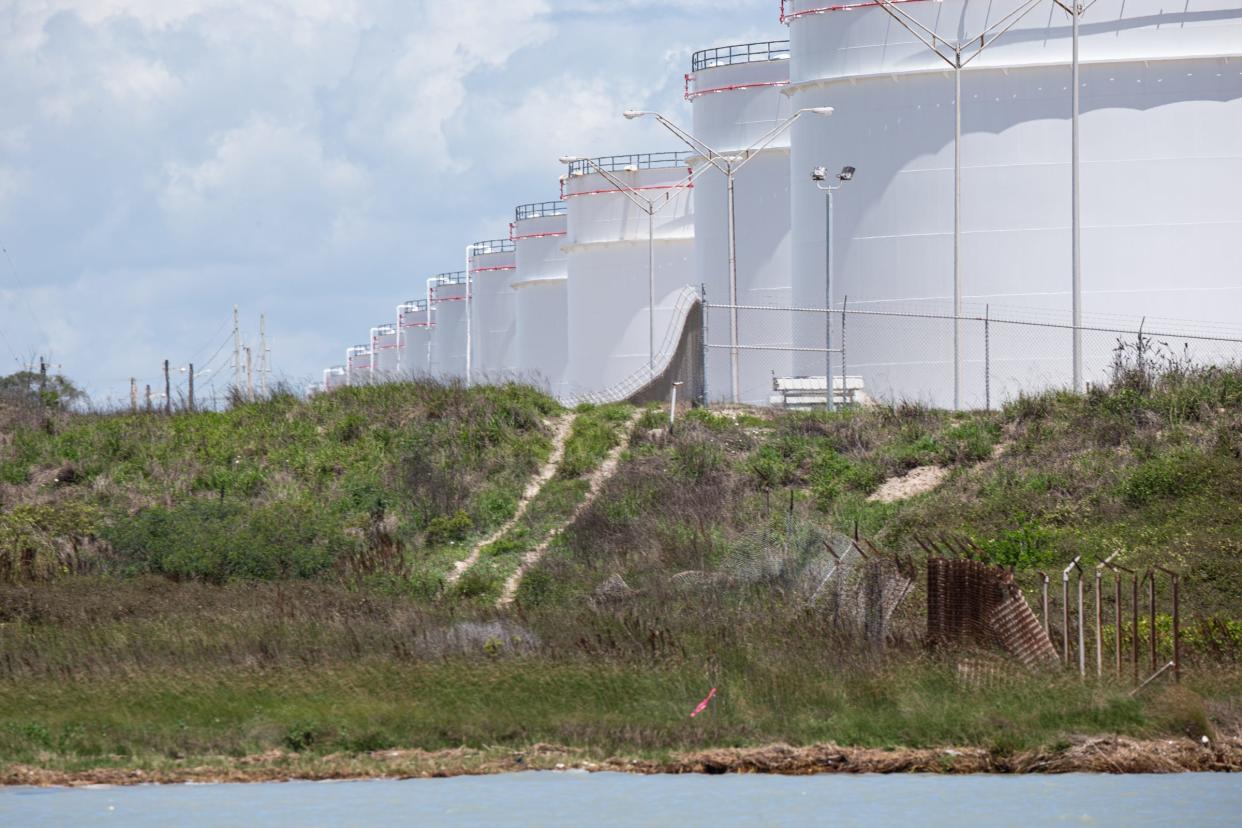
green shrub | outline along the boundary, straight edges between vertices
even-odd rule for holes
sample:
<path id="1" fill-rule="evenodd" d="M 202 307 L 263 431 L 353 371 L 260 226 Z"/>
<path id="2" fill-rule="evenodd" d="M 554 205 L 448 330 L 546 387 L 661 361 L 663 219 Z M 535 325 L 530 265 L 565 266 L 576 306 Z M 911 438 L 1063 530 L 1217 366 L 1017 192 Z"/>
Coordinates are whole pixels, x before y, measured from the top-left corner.
<path id="1" fill-rule="evenodd" d="M 133 573 L 149 572 L 182 579 L 220 583 L 236 579 L 309 578 L 326 571 L 348 543 L 341 528 L 314 505 L 280 502 L 255 507 L 231 501 L 193 500 L 172 508 L 155 507 L 108 527 L 103 534 L 113 547 L 123 569 Z"/>
<path id="2" fill-rule="evenodd" d="M 426 532 L 427 543 L 434 546 L 452 542 L 460 542 L 468 536 L 473 527 L 473 521 L 469 514 L 463 510 L 459 510 L 451 515 L 444 515 L 435 517 L 429 522 Z"/>
<path id="3" fill-rule="evenodd" d="M 1140 508 L 1159 499 L 1171 499 L 1187 496 L 1211 478 L 1210 459 L 1200 453 L 1188 450 L 1182 450 L 1170 454 L 1154 457 L 1140 464 L 1120 486 L 1120 494 L 1124 502 L 1131 507 Z"/>

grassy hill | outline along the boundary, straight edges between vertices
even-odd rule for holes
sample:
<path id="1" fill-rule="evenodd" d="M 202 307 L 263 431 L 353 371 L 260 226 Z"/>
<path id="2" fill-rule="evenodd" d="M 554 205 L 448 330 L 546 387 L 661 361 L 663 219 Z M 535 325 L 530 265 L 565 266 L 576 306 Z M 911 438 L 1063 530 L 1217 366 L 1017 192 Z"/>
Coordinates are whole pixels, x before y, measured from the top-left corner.
<path id="1" fill-rule="evenodd" d="M 59 769 L 233 767 L 231 757 L 271 754 L 275 767 L 320 774 L 388 748 L 523 750 L 541 741 L 578 746 L 585 756 L 658 756 L 693 748 L 828 741 L 873 747 L 975 745 L 1002 755 L 1040 747 L 1058 750 L 1085 735 L 1228 737 L 1242 733 L 1240 547 L 1242 511 L 1242 371 L 1173 369 L 1121 371 L 1114 385 L 1082 395 L 1050 393 L 1017 400 L 998 412 L 951 413 L 905 403 L 832 413 L 689 412 L 669 435 L 666 414 L 653 407 L 640 416 L 618 470 L 565 532 L 555 531 L 583 499 L 589 477 L 630 426 L 626 405 L 576 410 L 561 464 L 515 526 L 480 551 L 479 562 L 450 586 L 447 576 L 456 562 L 513 516 L 526 484 L 550 455 L 557 403 L 529 389 L 406 384 L 351 389 L 303 401 L 286 395 L 219 413 L 85 414 L 0 402 L 0 765 Z M 915 535 L 966 535 L 998 563 L 1051 570 L 1080 554 L 1088 566 L 1116 551 L 1128 567 L 1163 562 L 1185 572 L 1189 674 L 1182 689 L 1157 686 L 1132 699 L 1126 684 L 1016 673 L 999 682 L 962 682 L 952 661 L 926 655 L 918 640 L 920 595 L 906 599 L 885 653 L 870 652 L 801 591 L 806 551 L 855 527 L 883 549 L 921 556 Z M 925 465 L 947 471 L 941 485 L 909 499 L 881 503 L 872 497 L 884 481 Z M 548 551 L 523 577 L 512 610 L 492 606 L 504 579 L 541 540 Z M 706 714 L 691 720 L 689 709 L 713 687 L 720 689 Z"/>

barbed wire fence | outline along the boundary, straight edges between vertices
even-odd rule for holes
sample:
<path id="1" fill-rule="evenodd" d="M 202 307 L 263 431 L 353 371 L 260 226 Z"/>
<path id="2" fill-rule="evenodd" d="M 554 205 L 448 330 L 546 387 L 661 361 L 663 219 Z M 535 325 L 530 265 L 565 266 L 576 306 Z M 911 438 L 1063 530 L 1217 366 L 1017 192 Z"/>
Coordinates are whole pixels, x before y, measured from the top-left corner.
<path id="1" fill-rule="evenodd" d="M 1072 387 L 1074 325 L 1048 319 L 1052 311 L 1006 307 L 1003 313 L 987 306 L 962 314 L 850 307 L 848 299 L 835 308 L 733 304 L 705 300 L 703 351 L 706 381 L 703 403 L 759 402 L 802 407 L 825 405 L 824 378 L 831 367 L 837 404 L 868 400 L 920 402 L 943 408 L 993 409 L 1022 394 Z M 1242 333 L 1209 323 L 1158 321 L 1121 322 L 1106 319 L 1078 327 L 1082 335 L 1082 373 L 1085 384 L 1107 384 L 1123 364 L 1150 369 L 1178 366 L 1183 368 L 1242 363 Z M 732 387 L 732 364 L 739 363 L 737 394 Z M 811 378 L 813 384 L 780 383 L 791 378 Z M 737 312 L 736 342 L 732 341 L 732 313 Z"/>

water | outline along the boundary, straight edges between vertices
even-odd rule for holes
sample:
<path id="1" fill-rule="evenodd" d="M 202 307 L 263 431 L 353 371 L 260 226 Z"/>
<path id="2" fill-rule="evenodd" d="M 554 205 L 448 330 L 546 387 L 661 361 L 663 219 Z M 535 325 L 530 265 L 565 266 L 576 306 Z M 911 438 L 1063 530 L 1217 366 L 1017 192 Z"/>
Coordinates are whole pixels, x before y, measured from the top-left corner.
<path id="1" fill-rule="evenodd" d="M 238 826 L 497 826 L 709 826 L 713 828 L 822 825 L 843 828 L 1017 826 L 1074 825 L 1139 827 L 1144 826 L 1236 826 L 1242 824 L 1242 776 L 1207 774 L 1100 776 L 877 776 L 641 776 L 613 773 L 546 772 L 430 780 L 117 787 L 86 789 L 0 788 L 0 826 Z"/>

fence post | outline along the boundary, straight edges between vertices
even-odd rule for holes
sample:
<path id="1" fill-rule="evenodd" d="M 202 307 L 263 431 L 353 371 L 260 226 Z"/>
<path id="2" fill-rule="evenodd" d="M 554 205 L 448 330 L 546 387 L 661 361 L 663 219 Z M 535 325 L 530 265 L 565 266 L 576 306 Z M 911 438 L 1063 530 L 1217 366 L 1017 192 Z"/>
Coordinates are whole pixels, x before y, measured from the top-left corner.
<path id="1" fill-rule="evenodd" d="M 843 378 L 843 390 L 848 391 L 848 378 L 846 348 L 846 320 L 848 300 L 848 295 L 843 296 L 841 331 L 841 358 Z M 848 399 L 852 400 L 852 394 L 848 394 Z"/>
<path id="2" fill-rule="evenodd" d="M 990 411 L 990 305 L 985 305 L 984 329 L 985 347 L 985 410 Z"/>
<path id="3" fill-rule="evenodd" d="M 1172 591 L 1173 613 L 1172 625 L 1173 629 L 1173 650 L 1174 678 L 1175 682 L 1180 683 L 1181 677 L 1181 663 L 1180 652 L 1181 648 L 1180 633 L 1180 576 L 1172 573 Z"/>
<path id="4" fill-rule="evenodd" d="M 708 389 L 709 378 L 708 367 L 708 329 L 709 307 L 705 283 L 701 283 L 700 290 L 702 321 L 701 329 L 702 337 L 702 353 L 701 358 L 702 366 L 701 405 L 707 409 L 709 400 Z"/>
<path id="5" fill-rule="evenodd" d="M 1134 682 L 1137 686 L 1139 679 L 1140 642 L 1139 619 L 1139 576 L 1136 571 L 1132 576 L 1132 639 L 1133 651 L 1132 655 Z"/>
<path id="6" fill-rule="evenodd" d="M 1038 573 L 1041 577 L 1041 597 L 1042 617 L 1045 634 L 1050 636 L 1049 599 L 1049 576 L 1040 570 Z"/>

